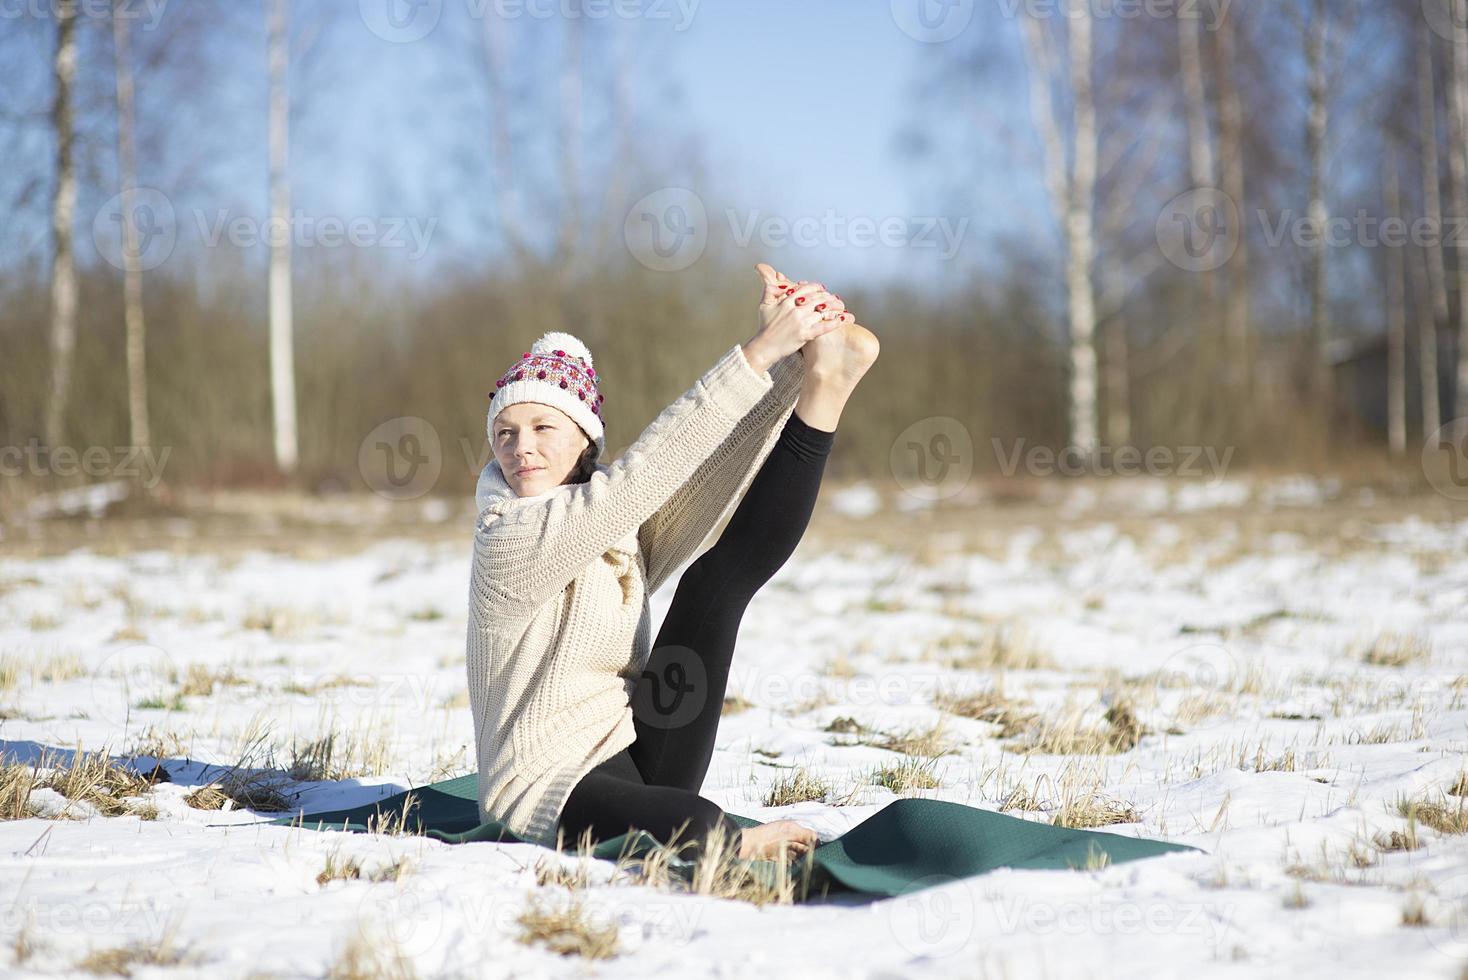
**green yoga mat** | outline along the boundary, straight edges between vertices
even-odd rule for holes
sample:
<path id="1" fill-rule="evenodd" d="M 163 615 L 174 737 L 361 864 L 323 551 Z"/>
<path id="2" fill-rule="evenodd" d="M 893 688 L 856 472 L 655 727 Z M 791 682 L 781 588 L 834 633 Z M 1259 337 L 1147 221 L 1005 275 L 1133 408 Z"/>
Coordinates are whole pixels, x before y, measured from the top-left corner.
<path id="1" fill-rule="evenodd" d="M 1179 844 L 1095 831 L 1062 828 L 942 800 L 903 798 L 894 801 L 837 838 L 816 846 L 802 860 L 812 866 L 793 868 L 796 880 L 809 873 L 807 897 L 845 891 L 889 897 L 1002 868 L 1055 869 L 1096 867 L 1197 848 Z M 298 813 L 271 820 L 271 824 L 302 826 L 309 829 L 365 832 L 381 826 L 385 819 L 412 832 L 450 843 L 491 841 L 522 842 L 499 822 L 479 823 L 476 800 L 477 776 L 472 774 L 395 794 L 370 804 L 330 812 Z M 591 855 L 612 861 L 620 856 L 638 857 L 657 845 L 649 834 L 631 832 L 598 843 Z M 752 874 L 771 874 L 773 861 L 750 861 Z M 761 820 L 730 814 L 743 828 L 759 825 Z M 670 861 L 674 870 L 691 868 L 690 862 Z"/>

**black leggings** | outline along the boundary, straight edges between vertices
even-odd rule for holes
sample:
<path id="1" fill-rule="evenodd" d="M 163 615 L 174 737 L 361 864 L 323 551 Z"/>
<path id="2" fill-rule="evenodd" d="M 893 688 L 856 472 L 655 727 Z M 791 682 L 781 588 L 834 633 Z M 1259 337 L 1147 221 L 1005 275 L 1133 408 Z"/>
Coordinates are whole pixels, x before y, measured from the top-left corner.
<path id="1" fill-rule="evenodd" d="M 749 601 L 793 553 L 808 525 L 835 433 L 810 426 L 792 411 L 776 442 L 717 541 L 684 571 L 632 698 L 636 742 L 586 774 L 570 792 L 557 824 L 572 847 L 589 826 L 594 841 L 639 829 L 689 858 L 700 853 L 712 828 L 721 825 L 736 854 L 740 828 L 719 806 L 699 794 L 712 757 L 739 624 Z"/>

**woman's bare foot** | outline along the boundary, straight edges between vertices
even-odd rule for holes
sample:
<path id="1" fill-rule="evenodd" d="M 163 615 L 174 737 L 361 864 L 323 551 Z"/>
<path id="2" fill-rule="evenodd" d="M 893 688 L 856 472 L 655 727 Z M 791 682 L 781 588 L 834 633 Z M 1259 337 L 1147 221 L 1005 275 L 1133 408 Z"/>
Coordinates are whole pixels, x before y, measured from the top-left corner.
<path id="1" fill-rule="evenodd" d="M 782 849 L 792 856 L 803 855 L 819 841 L 815 832 L 794 821 L 788 820 L 779 820 L 742 830 L 738 858 L 743 859 L 777 859 Z"/>
<path id="2" fill-rule="evenodd" d="M 810 340 L 800 349 L 804 360 L 805 379 L 795 411 L 809 426 L 826 431 L 835 431 L 845 404 L 861 379 L 880 354 L 880 342 L 871 331 L 857 323 L 849 323 Z"/>
<path id="3" fill-rule="evenodd" d="M 850 323 L 806 342 L 802 349 L 806 376 L 851 389 L 855 387 L 879 355 L 880 343 L 871 331 L 857 323 Z"/>

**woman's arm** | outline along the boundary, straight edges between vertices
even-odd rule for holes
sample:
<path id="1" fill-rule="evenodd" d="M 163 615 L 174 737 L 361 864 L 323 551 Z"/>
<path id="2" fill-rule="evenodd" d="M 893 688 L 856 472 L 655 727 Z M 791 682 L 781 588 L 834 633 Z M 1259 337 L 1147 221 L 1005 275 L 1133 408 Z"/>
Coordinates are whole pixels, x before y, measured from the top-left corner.
<path id="1" fill-rule="evenodd" d="M 646 568 L 647 592 L 655 592 L 677 568 L 690 558 L 745 491 L 776 442 L 800 394 L 804 373 L 804 359 L 798 352 L 781 358 L 769 371 L 773 381 L 772 387 L 685 483 L 639 528 L 638 537 Z"/>
<path id="2" fill-rule="evenodd" d="M 491 502 L 478 514 L 475 555 L 485 582 L 509 602 L 534 607 L 562 590 L 588 563 L 600 557 L 613 544 L 634 532 L 686 483 L 775 384 L 769 372 L 756 372 L 737 343 L 679 398 L 665 408 L 618 459 L 583 483 L 567 484 L 542 497 L 512 497 Z"/>

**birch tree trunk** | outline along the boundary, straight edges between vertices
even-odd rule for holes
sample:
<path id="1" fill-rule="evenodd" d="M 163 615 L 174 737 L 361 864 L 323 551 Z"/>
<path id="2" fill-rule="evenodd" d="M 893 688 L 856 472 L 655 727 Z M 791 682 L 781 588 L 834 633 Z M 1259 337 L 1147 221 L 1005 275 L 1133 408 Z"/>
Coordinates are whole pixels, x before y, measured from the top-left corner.
<path id="1" fill-rule="evenodd" d="M 1234 76 L 1236 61 L 1235 26 L 1231 16 L 1224 14 L 1216 30 L 1220 157 L 1222 189 L 1237 207 L 1242 224 L 1235 252 L 1228 265 L 1228 280 L 1225 301 L 1225 327 L 1231 351 L 1229 376 L 1240 390 L 1240 409 L 1248 428 L 1252 428 L 1252 402 L 1249 396 L 1253 380 L 1253 357 L 1251 315 L 1251 285 L 1249 273 L 1249 246 L 1246 213 L 1246 179 L 1243 146 L 1243 110 Z"/>
<path id="2" fill-rule="evenodd" d="M 561 178 L 561 217 L 558 250 L 558 265 L 562 271 L 570 271 L 576 260 L 581 226 L 579 186 L 582 88 L 581 62 L 582 44 L 582 18 L 575 4 L 571 15 L 565 17 L 565 47 L 560 85 L 561 117 L 560 150 Z"/>
<path id="3" fill-rule="evenodd" d="M 51 342 L 51 383 L 45 421 L 45 441 L 53 449 L 64 444 L 66 436 L 66 421 L 76 330 L 77 286 L 73 248 L 74 223 L 77 190 L 76 183 L 72 102 L 77 59 L 76 24 L 77 12 L 74 0 L 62 0 L 54 7 L 57 24 L 53 63 L 54 95 L 51 113 L 51 122 L 56 141 L 56 178 L 51 205 L 53 246 L 50 338 Z"/>
<path id="4" fill-rule="evenodd" d="M 1405 352 L 1406 334 L 1404 246 L 1387 248 L 1387 284 L 1388 360 L 1387 375 L 1388 442 L 1393 454 L 1400 455 L 1406 451 L 1406 435 Z M 1388 218 L 1398 220 L 1401 216 L 1400 191 L 1395 145 L 1389 147 L 1386 157 L 1383 194 Z"/>
<path id="5" fill-rule="evenodd" d="M 124 314 L 126 333 L 126 361 L 131 445 L 145 451 L 151 447 L 145 360 L 145 323 L 142 299 L 142 260 L 136 222 L 136 167 L 134 111 L 134 91 L 130 60 L 130 28 L 127 15 L 114 0 L 112 14 L 116 84 L 119 174 L 120 178 L 124 269 Z"/>
<path id="6" fill-rule="evenodd" d="M 1429 436 L 1441 426 L 1438 381 L 1437 337 L 1438 325 L 1447 323 L 1449 314 L 1442 240 L 1443 216 L 1441 207 L 1436 105 L 1432 56 L 1432 32 L 1425 18 L 1419 18 L 1417 26 L 1417 75 L 1424 214 L 1433 230 L 1425 258 L 1425 279 L 1431 302 L 1419 303 L 1417 307 L 1422 421 L 1424 436 Z"/>
<path id="7" fill-rule="evenodd" d="M 1066 281 L 1070 335 L 1069 438 L 1071 449 L 1090 457 L 1098 447 L 1097 362 L 1095 342 L 1096 307 L 1092 277 L 1094 242 L 1092 213 L 1097 165 L 1098 146 L 1091 78 L 1092 53 L 1091 14 L 1085 0 L 1068 0 L 1069 48 L 1068 76 L 1072 97 L 1074 152 L 1069 170 L 1053 93 L 1054 75 L 1044 27 L 1034 14 L 1024 13 L 1019 18 L 1027 58 L 1031 109 L 1043 150 L 1048 195 L 1066 245 Z"/>
<path id="8" fill-rule="evenodd" d="M 1329 215 L 1324 195 L 1324 175 L 1328 114 L 1325 69 L 1325 47 L 1327 35 L 1326 0 L 1314 0 L 1306 44 L 1309 106 L 1307 124 L 1307 147 L 1309 158 L 1308 212 L 1313 234 L 1313 243 L 1309 260 L 1311 331 L 1314 352 L 1313 393 L 1316 410 L 1322 414 L 1328 432 L 1333 419 L 1334 399 L 1332 371 L 1328 359 L 1329 328 L 1327 303 L 1326 228 Z"/>
<path id="9" fill-rule="evenodd" d="M 1450 161 L 1454 215 L 1460 220 L 1468 220 L 1468 43 L 1459 35 L 1450 46 L 1452 50 L 1452 68 L 1450 88 L 1450 130 L 1451 138 Z M 1460 255 L 1456 264 L 1459 284 L 1458 311 L 1458 345 L 1454 407 L 1455 418 L 1468 417 L 1468 263 Z M 1464 17 L 1468 15 L 1468 0 L 1453 0 L 1453 22 L 1463 32 Z"/>
<path id="10" fill-rule="evenodd" d="M 1095 343 L 1095 304 L 1092 266 L 1094 251 L 1093 214 L 1098 142 L 1092 87 L 1092 18 L 1088 0 L 1069 0 L 1069 64 L 1073 103 L 1074 146 L 1066 224 L 1068 250 L 1067 267 L 1071 339 L 1071 441 L 1078 452 L 1089 457 L 1097 449 L 1097 361 Z"/>
<path id="11" fill-rule="evenodd" d="M 270 357 L 276 463 L 282 472 L 293 473 L 298 465 L 296 402 L 294 381 L 291 262 L 292 237 L 288 150 L 289 146 L 289 19 L 288 0 L 267 0 L 267 25 L 269 77 L 269 187 L 272 229 L 277 233 L 271 236 L 268 274 Z"/>
<path id="12" fill-rule="evenodd" d="M 1195 188 L 1216 188 L 1212 144 L 1207 115 L 1206 94 L 1202 66 L 1199 17 L 1196 10 L 1179 8 L 1174 15 L 1178 33 L 1179 64 L 1187 123 L 1189 170 L 1191 186 Z M 1213 270 L 1201 272 L 1199 306 L 1196 314 L 1199 330 L 1198 356 L 1191 362 L 1192 395 L 1188 403 L 1188 431 L 1213 438 L 1217 428 L 1205 415 L 1206 407 L 1218 404 L 1210 395 L 1210 379 L 1221 332 L 1217 315 L 1217 276 Z"/>
<path id="13" fill-rule="evenodd" d="M 505 33 L 505 18 L 497 16 L 482 17 L 483 57 L 491 120 L 494 193 L 501 237 L 521 264 L 529 258 L 529 251 L 520 232 L 520 220 L 514 196 L 515 181 L 514 146 L 510 122 L 510 100 L 507 93 L 508 57 Z"/>

